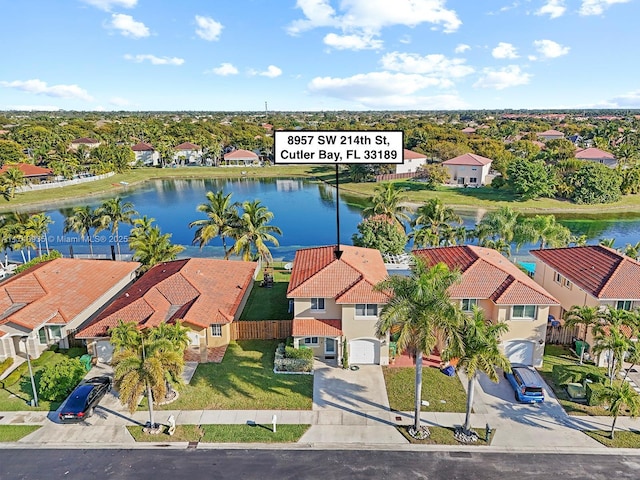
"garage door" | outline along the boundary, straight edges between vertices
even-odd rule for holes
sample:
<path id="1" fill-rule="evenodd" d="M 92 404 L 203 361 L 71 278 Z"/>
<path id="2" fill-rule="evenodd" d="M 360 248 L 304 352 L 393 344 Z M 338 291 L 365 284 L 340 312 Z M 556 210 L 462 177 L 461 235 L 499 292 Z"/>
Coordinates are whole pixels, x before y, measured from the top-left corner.
<path id="1" fill-rule="evenodd" d="M 505 354 L 511 363 L 518 363 L 526 365 L 533 365 L 533 360 L 534 346 L 533 342 L 525 340 L 516 340 L 514 341 L 509 341 L 505 342 L 504 349 Z"/>
<path id="2" fill-rule="evenodd" d="M 354 340 L 348 343 L 350 344 L 349 364 L 375 364 L 379 363 L 379 341 L 368 339 L 363 339 L 361 340 Z"/>
<path id="3" fill-rule="evenodd" d="M 110 363 L 112 359 L 114 349 L 112 344 L 108 341 L 96 341 L 96 350 L 97 354 L 98 362 L 103 363 Z"/>

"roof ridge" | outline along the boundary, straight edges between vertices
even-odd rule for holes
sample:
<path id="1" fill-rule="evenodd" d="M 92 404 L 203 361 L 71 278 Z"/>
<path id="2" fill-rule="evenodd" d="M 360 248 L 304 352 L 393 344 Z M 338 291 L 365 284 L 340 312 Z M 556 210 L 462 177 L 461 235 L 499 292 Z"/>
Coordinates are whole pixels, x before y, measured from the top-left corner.
<path id="1" fill-rule="evenodd" d="M 616 266 L 611 274 L 608 278 L 597 291 L 597 297 L 599 298 L 600 294 L 607 288 L 621 268 L 625 261 L 625 256 L 618 254 L 618 262 Z M 611 250 L 610 253 L 614 253 Z"/>

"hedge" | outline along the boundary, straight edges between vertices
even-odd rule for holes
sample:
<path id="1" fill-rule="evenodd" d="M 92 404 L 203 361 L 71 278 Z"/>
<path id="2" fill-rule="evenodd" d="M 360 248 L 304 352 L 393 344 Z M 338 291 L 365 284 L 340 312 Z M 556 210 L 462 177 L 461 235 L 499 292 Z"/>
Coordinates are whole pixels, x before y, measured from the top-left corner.
<path id="1" fill-rule="evenodd" d="M 10 357 L 6 359 L 1 363 L 0 364 L 0 375 L 1 375 L 9 368 L 13 365 L 14 361 L 13 357 Z"/>
<path id="2" fill-rule="evenodd" d="M 602 402 L 598 399 L 603 390 L 606 388 L 604 384 L 600 383 L 587 383 L 585 388 L 587 401 L 587 405 L 594 406 L 602 405 Z"/>
<path id="3" fill-rule="evenodd" d="M 566 385 L 570 383 L 584 383 L 587 379 L 593 382 L 602 384 L 606 381 L 606 377 L 602 368 L 586 364 L 584 365 L 554 365 L 552 369 L 552 375 L 555 382 L 559 385 Z"/>
<path id="4" fill-rule="evenodd" d="M 286 346 L 281 342 L 276 349 L 274 363 L 274 370 L 284 372 L 310 372 L 313 368 L 313 350 L 304 348 L 302 349 L 296 349 Z M 293 355 L 293 357 L 289 357 L 289 353 Z"/>

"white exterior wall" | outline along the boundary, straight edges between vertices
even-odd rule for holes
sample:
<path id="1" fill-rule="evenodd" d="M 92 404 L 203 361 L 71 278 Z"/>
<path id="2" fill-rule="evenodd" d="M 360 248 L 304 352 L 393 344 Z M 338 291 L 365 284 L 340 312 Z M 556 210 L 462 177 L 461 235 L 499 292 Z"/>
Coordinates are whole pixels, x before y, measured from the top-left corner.
<path id="1" fill-rule="evenodd" d="M 376 331 L 375 327 L 379 317 L 357 317 L 355 314 L 355 304 L 346 304 L 342 306 L 342 327 L 343 333 L 346 338 L 347 342 L 359 339 L 373 339 L 380 342 L 380 365 L 389 365 L 389 335 L 387 334 L 385 338 L 380 339 L 375 335 Z M 379 313 L 383 305 L 378 305 L 378 311 Z"/>
<path id="2" fill-rule="evenodd" d="M 488 164 L 483 166 L 479 165 L 478 166 L 464 165 L 443 165 L 448 169 L 450 176 L 449 182 L 457 186 L 459 178 L 465 178 L 465 185 L 479 186 L 485 184 L 487 176 L 489 172 L 491 164 Z M 469 178 L 476 178 L 477 182 L 471 182 Z"/>
<path id="3" fill-rule="evenodd" d="M 404 159 L 404 163 L 395 165 L 395 174 L 410 173 L 415 173 L 419 167 L 425 164 L 427 160 L 426 158 L 419 158 L 415 159 Z"/>

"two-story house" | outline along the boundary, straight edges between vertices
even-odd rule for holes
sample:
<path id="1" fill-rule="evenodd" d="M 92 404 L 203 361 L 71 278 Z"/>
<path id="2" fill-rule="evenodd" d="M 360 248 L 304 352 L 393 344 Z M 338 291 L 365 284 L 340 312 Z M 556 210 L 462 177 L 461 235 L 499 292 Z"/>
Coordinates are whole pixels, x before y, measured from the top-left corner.
<path id="1" fill-rule="evenodd" d="M 336 255 L 334 245 L 297 250 L 286 297 L 292 301 L 294 314 L 292 333 L 295 347 L 304 346 L 312 348 L 317 358 L 340 362 L 345 341 L 350 364 L 376 364 L 387 365 L 389 361 L 389 338 L 376 338 L 376 326 L 382 306 L 388 302 L 389 296 L 384 292 L 378 291 L 373 287 L 387 277 L 387 271 L 380 252 L 373 249 L 340 245 L 341 256 Z"/>
<path id="2" fill-rule="evenodd" d="M 495 323 L 504 321 L 510 329 L 501 337 L 501 345 L 510 362 L 536 366 L 542 366 L 546 334 L 546 328 L 550 308 L 559 306 L 558 300 L 506 258 L 495 250 L 477 246 L 466 245 L 415 250 L 414 255 L 423 259 L 431 266 L 443 262 L 452 270 L 457 269 L 461 272 L 461 281 L 451 286 L 449 290 L 450 298 L 460 303 L 463 311 L 471 312 L 474 305 L 482 308 L 487 319 Z"/>

